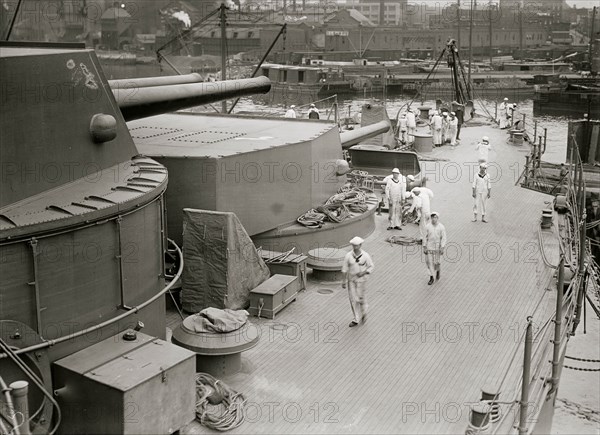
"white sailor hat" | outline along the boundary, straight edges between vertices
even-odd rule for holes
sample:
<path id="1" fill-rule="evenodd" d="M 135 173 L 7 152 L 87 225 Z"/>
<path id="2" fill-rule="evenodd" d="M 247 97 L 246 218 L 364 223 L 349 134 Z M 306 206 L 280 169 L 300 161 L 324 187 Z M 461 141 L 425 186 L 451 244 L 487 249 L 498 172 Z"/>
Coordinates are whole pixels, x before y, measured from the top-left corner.
<path id="1" fill-rule="evenodd" d="M 430 215 L 430 217 L 437 216 L 439 217 L 439 213 L 434 211 L 435 212 L 431 212 Z"/>
<path id="2" fill-rule="evenodd" d="M 296 106 L 295 105 L 291 105 L 290 108 L 295 108 Z"/>
<path id="3" fill-rule="evenodd" d="M 487 169 L 488 165 L 485 163 L 480 163 L 479 167 L 480 165 L 480 169 L 481 168 Z"/>
<path id="4" fill-rule="evenodd" d="M 415 179 L 416 178 L 412 175 L 408 175 L 407 178 L 409 181 L 414 181 Z"/>
<path id="5" fill-rule="evenodd" d="M 416 187 L 411 190 L 411 191 L 413 194 L 418 193 L 420 193 L 420 188 L 418 187 Z"/>
<path id="6" fill-rule="evenodd" d="M 504 101 L 508 101 L 509 99 L 505 97 L 504 100 Z"/>
<path id="7" fill-rule="evenodd" d="M 457 114 L 454 112 L 450 112 L 451 115 L 454 116 Z"/>
<path id="8" fill-rule="evenodd" d="M 394 168 L 392 171 L 392 173 L 396 173 L 400 174 L 400 172 L 398 168 Z"/>
<path id="9" fill-rule="evenodd" d="M 311 103 L 310 106 L 311 107 L 316 107 L 315 104 Z"/>
<path id="10" fill-rule="evenodd" d="M 360 237 L 357 236 L 352 239 L 351 239 L 349 243 L 352 245 L 361 245 L 364 241 L 365 240 Z"/>

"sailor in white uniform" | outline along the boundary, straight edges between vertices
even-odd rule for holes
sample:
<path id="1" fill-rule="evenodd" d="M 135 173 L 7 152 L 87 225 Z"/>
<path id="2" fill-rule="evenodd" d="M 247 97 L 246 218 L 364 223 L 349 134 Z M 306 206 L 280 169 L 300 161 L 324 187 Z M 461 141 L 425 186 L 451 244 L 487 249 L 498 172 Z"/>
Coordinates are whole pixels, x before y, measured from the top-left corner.
<path id="1" fill-rule="evenodd" d="M 345 257 L 343 262 L 342 271 L 343 275 L 342 286 L 344 288 L 348 287 L 349 299 L 354 318 L 349 325 L 351 327 L 357 326 L 361 322 L 365 323 L 368 306 L 366 299 L 366 284 L 368 276 L 373 272 L 374 267 L 373 262 L 369 254 L 361 249 L 364 240 L 358 236 L 349 241 L 353 248 L 352 251 L 348 252 Z"/>
<path id="2" fill-rule="evenodd" d="M 451 112 L 450 115 L 448 122 L 448 136 L 450 140 L 450 145 L 455 147 L 456 143 L 456 138 L 458 130 L 458 120 L 455 112 Z"/>
<path id="3" fill-rule="evenodd" d="M 402 144 L 407 144 L 408 140 L 408 124 L 407 115 L 403 112 L 400 117 L 398 122 L 399 126 L 399 137 Z"/>
<path id="4" fill-rule="evenodd" d="M 389 205 L 389 215 L 388 219 L 389 221 L 388 230 L 395 229 L 402 230 L 401 226 L 402 224 L 402 208 L 404 203 L 406 191 L 406 181 L 397 167 L 392 170 L 392 177 L 387 179 L 385 190 L 386 197 Z"/>
<path id="5" fill-rule="evenodd" d="M 430 218 L 431 206 L 431 201 L 433 198 L 433 192 L 429 189 L 425 187 L 417 187 L 412 189 L 411 193 L 413 194 L 413 203 L 408 213 L 412 213 L 414 209 L 420 210 L 419 218 L 420 232 L 423 244 L 425 239 L 425 230 L 426 226 L 429 222 Z"/>
<path id="6" fill-rule="evenodd" d="M 428 283 L 428 285 L 432 285 L 434 282 L 434 275 L 436 280 L 439 281 L 441 276 L 440 263 L 440 258 L 444 253 L 444 251 L 447 241 L 446 231 L 444 225 L 438 222 L 439 216 L 438 212 L 431 212 L 431 222 L 426 227 L 424 243 L 424 252 L 427 266 L 430 276 Z"/>
<path id="7" fill-rule="evenodd" d="M 498 114 L 499 127 L 502 129 L 508 128 L 509 124 L 510 115 L 509 112 L 509 107 L 508 98 L 504 98 L 503 102 L 500 104 Z"/>
<path id="8" fill-rule="evenodd" d="M 287 111 L 285 115 L 285 118 L 297 118 L 297 115 L 295 109 L 296 106 L 295 105 L 291 105 L 289 109 Z"/>
<path id="9" fill-rule="evenodd" d="M 408 137 L 408 142 L 413 144 L 414 140 L 414 135 L 416 131 L 416 118 L 415 114 L 412 110 L 408 110 L 406 117 L 407 121 Z"/>
<path id="10" fill-rule="evenodd" d="M 489 152 L 493 149 L 489 142 L 489 138 L 487 136 L 483 136 L 480 142 L 476 146 L 476 151 L 478 151 L 478 163 L 489 163 Z"/>
<path id="11" fill-rule="evenodd" d="M 488 223 L 485 217 L 486 213 L 486 205 L 487 199 L 489 199 L 491 195 L 491 183 L 489 174 L 487 174 L 487 165 L 483 162 L 480 166 L 480 172 L 476 175 L 472 185 L 472 194 L 474 201 L 473 211 L 474 215 L 472 222 L 476 222 L 478 213 L 481 213 L 482 217 L 482 222 Z"/>
<path id="12" fill-rule="evenodd" d="M 437 110 L 433 112 L 431 120 L 431 130 L 433 137 L 433 146 L 437 147 L 442 145 L 442 135 L 443 119 L 439 114 Z"/>

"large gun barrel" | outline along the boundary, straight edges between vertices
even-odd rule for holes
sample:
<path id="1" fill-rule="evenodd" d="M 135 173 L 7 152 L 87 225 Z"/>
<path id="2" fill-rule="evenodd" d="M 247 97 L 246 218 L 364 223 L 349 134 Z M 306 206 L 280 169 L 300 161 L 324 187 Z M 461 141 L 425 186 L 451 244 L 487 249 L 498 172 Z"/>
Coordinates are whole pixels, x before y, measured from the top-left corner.
<path id="1" fill-rule="evenodd" d="M 162 76 L 126 79 L 112 80 L 108 80 L 111 89 L 132 89 L 144 87 L 160 86 L 203 82 L 203 79 L 201 75 L 197 73 L 191 73 L 191 74 L 167 76 Z"/>
<path id="2" fill-rule="evenodd" d="M 129 121 L 196 106 L 239 97 L 261 93 L 268 93 L 271 87 L 271 81 L 266 77 L 213 82 L 193 83 L 159 86 L 152 86 L 136 88 L 113 89 L 113 93 L 125 120 Z"/>
<path id="3" fill-rule="evenodd" d="M 346 149 L 361 142 L 362 141 L 386 132 L 390 129 L 390 124 L 388 120 L 384 120 L 379 122 L 363 127 L 350 131 L 342 132 L 340 135 L 343 150 Z"/>

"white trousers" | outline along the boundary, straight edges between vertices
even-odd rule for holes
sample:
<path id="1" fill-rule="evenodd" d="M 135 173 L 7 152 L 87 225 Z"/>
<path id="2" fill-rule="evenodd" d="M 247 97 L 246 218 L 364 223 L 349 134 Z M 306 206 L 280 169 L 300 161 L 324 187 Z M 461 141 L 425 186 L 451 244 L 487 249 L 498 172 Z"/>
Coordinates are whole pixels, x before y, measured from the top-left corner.
<path id="1" fill-rule="evenodd" d="M 400 198 L 395 198 L 393 197 L 389 199 L 389 214 L 388 218 L 389 222 L 389 226 L 394 227 L 400 227 L 402 224 L 402 212 L 403 212 Z"/>
<path id="2" fill-rule="evenodd" d="M 449 128 L 448 131 L 448 135 L 451 142 L 451 145 L 456 145 L 457 129 L 458 128 Z"/>
<path id="3" fill-rule="evenodd" d="M 410 143 L 414 142 L 414 135 L 416 131 L 416 128 L 414 127 L 408 127 L 408 140 Z"/>
<path id="4" fill-rule="evenodd" d="M 474 199 L 474 203 L 473 210 L 474 214 L 480 214 L 485 217 L 486 211 L 487 193 L 476 193 L 476 195 Z"/>
<path id="5" fill-rule="evenodd" d="M 432 133 L 433 137 L 433 144 L 436 145 L 441 145 L 442 143 L 442 130 L 440 129 L 434 129 Z"/>
<path id="6" fill-rule="evenodd" d="M 355 322 L 358 323 L 362 320 L 363 316 L 366 315 L 368 307 L 365 296 L 366 290 L 366 286 L 364 281 L 360 282 L 349 280 L 348 285 L 348 289 L 349 299 Z"/>

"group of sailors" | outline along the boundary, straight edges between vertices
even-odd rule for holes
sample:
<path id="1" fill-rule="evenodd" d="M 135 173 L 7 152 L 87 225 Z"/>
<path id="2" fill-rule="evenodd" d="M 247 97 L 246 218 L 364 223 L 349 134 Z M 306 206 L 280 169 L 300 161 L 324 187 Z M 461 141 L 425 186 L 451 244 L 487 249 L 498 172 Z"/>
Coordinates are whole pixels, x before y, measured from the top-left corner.
<path id="1" fill-rule="evenodd" d="M 432 110 L 428 113 L 429 119 L 429 125 L 431 130 L 433 146 L 437 148 L 447 143 L 455 147 L 460 140 L 460 132 L 463 121 L 462 116 L 462 105 L 453 101 L 452 106 L 457 111 L 441 110 Z M 398 135 L 402 144 L 412 145 L 414 142 L 414 137 L 417 125 L 417 119 L 420 113 L 418 109 L 410 109 L 401 113 L 398 122 Z"/>
<path id="2" fill-rule="evenodd" d="M 444 254 L 447 242 L 447 236 L 445 227 L 439 220 L 439 213 L 431 210 L 434 194 L 432 190 L 424 186 L 411 175 L 404 177 L 398 168 L 394 168 L 391 175 L 384 178 L 385 185 L 384 190 L 389 207 L 388 224 L 388 230 L 402 230 L 406 201 L 410 200 L 411 204 L 407 211 L 406 215 L 417 214 L 414 222 L 418 223 L 422 247 L 429 276 L 428 285 L 432 285 L 441 279 L 441 258 Z M 374 266 L 371 256 L 362 249 L 363 239 L 355 236 L 350 242 L 352 249 L 344 258 L 342 270 L 343 275 L 342 288 L 348 288 L 349 297 L 353 318 L 349 326 L 354 327 L 366 321 L 368 306 L 365 295 L 365 288 L 368 277 L 374 270 Z M 491 181 L 487 170 L 487 154 L 490 148 L 488 137 L 483 137 L 480 143 L 480 160 L 479 171 L 472 184 L 474 223 L 480 214 L 482 218 L 482 222 L 487 223 L 486 216 L 486 204 L 491 195 Z M 484 153 L 486 161 L 482 159 Z"/>
<path id="3" fill-rule="evenodd" d="M 429 285 L 440 279 L 439 256 L 443 252 L 446 242 L 445 226 L 438 223 L 439 214 L 431 211 L 431 204 L 434 197 L 433 191 L 415 180 L 414 176 L 410 175 L 403 177 L 398 168 L 393 168 L 391 176 L 384 178 L 385 184 L 384 192 L 389 206 L 388 223 L 388 230 L 402 230 L 403 220 L 405 213 L 405 201 L 411 200 L 411 205 L 406 212 L 407 216 L 416 215 L 414 222 L 418 224 L 427 265 L 430 275 Z M 432 215 L 436 217 L 435 221 L 432 220 Z"/>
<path id="4" fill-rule="evenodd" d="M 430 125 L 433 142 L 433 147 L 439 147 L 449 142 L 451 146 L 455 146 L 458 140 L 459 124 L 459 120 L 455 112 L 442 111 L 441 114 L 439 110 L 434 110 L 430 117 Z"/>
<path id="5" fill-rule="evenodd" d="M 307 113 L 309 119 L 320 119 L 320 113 L 318 109 L 315 104 L 310 104 L 309 109 Z M 294 119 L 299 117 L 299 116 L 296 110 L 296 106 L 294 105 L 290 105 L 284 116 L 286 118 L 292 118 Z"/>

